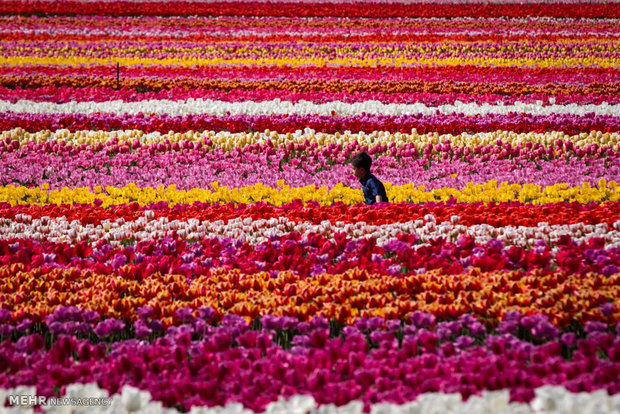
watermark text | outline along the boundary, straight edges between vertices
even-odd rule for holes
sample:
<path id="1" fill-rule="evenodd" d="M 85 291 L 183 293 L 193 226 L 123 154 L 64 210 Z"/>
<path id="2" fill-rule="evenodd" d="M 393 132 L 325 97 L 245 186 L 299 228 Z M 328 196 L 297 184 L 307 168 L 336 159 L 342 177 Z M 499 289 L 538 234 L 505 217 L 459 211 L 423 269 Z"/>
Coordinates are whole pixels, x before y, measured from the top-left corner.
<path id="1" fill-rule="evenodd" d="M 72 397 L 68 396 L 62 397 L 49 397 L 34 395 L 8 395 L 8 402 L 10 406 L 25 406 L 29 407 L 36 406 L 98 406 L 110 406 L 113 398 L 107 397 Z"/>

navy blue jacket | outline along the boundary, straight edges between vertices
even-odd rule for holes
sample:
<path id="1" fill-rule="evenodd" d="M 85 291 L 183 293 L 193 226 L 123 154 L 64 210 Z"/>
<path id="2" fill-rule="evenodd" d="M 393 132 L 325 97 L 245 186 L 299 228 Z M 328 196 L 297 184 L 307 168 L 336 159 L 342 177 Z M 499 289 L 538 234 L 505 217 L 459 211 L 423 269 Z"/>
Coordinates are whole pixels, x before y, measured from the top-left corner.
<path id="1" fill-rule="evenodd" d="M 376 196 L 379 195 L 382 197 L 382 201 L 388 202 L 388 200 L 385 188 L 382 182 L 375 177 L 372 173 L 368 172 L 359 180 L 362 185 L 363 192 L 366 204 L 369 205 L 376 203 Z"/>

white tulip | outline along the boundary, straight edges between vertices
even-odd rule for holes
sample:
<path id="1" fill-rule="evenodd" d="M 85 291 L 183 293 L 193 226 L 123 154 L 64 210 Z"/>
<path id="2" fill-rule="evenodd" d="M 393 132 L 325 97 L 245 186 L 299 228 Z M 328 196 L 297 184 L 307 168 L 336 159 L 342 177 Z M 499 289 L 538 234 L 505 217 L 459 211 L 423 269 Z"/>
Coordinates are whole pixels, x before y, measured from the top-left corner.
<path id="1" fill-rule="evenodd" d="M 123 405 L 127 412 L 136 412 L 140 410 L 144 407 L 150 402 L 151 398 L 150 394 L 128 385 L 125 385 L 122 390 L 121 397 L 121 401 Z"/>
<path id="2" fill-rule="evenodd" d="M 307 114 L 330 115 L 334 112 L 342 116 L 349 116 L 363 113 L 393 115 L 419 114 L 432 115 L 438 111 L 443 114 L 460 113 L 467 115 L 503 114 L 514 113 L 537 115 L 564 114 L 583 115 L 590 112 L 599 115 L 617 114 L 620 110 L 620 104 L 588 104 L 584 105 L 574 104 L 559 105 L 552 102 L 545 104 L 541 101 L 530 103 L 516 101 L 510 105 L 500 102 L 496 104 L 482 103 L 464 103 L 457 100 L 453 103 L 436 106 L 428 106 L 421 102 L 407 104 L 385 103 L 374 100 L 349 103 L 338 101 L 333 101 L 319 104 L 303 100 L 294 102 L 277 99 L 258 102 L 251 101 L 233 102 L 204 99 L 164 100 L 146 100 L 134 102 L 125 102 L 120 100 L 97 102 L 77 102 L 59 103 L 22 100 L 14 103 L 6 100 L 0 100 L 0 112 L 33 113 L 79 113 L 84 114 L 101 112 L 119 114 L 128 114 L 149 113 L 175 115 L 199 114 L 224 115 L 228 112 L 233 115 L 242 114 L 252 115 L 293 114 L 303 115 Z M 57 130 L 54 135 L 54 139 L 65 139 L 72 135 L 69 131 L 61 132 Z M 360 138 L 364 137 L 367 144 L 371 143 L 371 135 L 359 133 Z M 316 133 L 307 127 L 303 134 Z M 278 134 L 274 131 L 268 135 L 272 137 Z"/>
<path id="3" fill-rule="evenodd" d="M 137 240 L 157 240 L 167 236 L 196 239 L 217 234 L 232 234 L 253 243 L 264 240 L 263 234 L 281 235 L 291 231 L 299 231 L 302 235 L 314 232 L 330 237 L 337 232 L 344 232 L 355 238 L 364 238 L 370 236 L 380 241 L 379 245 L 394 238 L 398 233 L 417 234 L 424 243 L 441 236 L 455 241 L 462 235 L 469 235 L 475 238 L 477 243 L 485 243 L 494 238 L 519 246 L 531 245 L 536 241 L 555 242 L 563 235 L 570 235 L 576 242 L 581 243 L 593 237 L 601 237 L 609 248 L 620 242 L 620 232 L 614 228 L 610 230 L 604 223 L 586 227 L 581 223 L 566 225 L 550 225 L 543 223 L 536 227 L 514 226 L 496 227 L 485 224 L 466 226 L 445 221 L 438 225 L 432 221 L 426 222 L 419 220 L 409 222 L 378 225 L 371 224 L 347 223 L 340 226 L 324 221 L 318 225 L 307 222 L 294 222 L 284 218 L 277 221 L 263 220 L 233 219 L 225 223 L 220 220 L 216 222 L 200 221 L 193 219 L 186 221 L 175 220 L 168 223 L 163 220 L 149 220 L 142 217 L 134 221 L 122 223 L 105 221 L 96 227 L 90 224 L 83 226 L 76 220 L 69 223 L 65 220 L 54 219 L 44 226 L 37 219 L 30 224 L 24 224 L 8 219 L 0 220 L 0 238 L 9 239 L 16 237 L 27 237 L 31 239 L 70 242 L 74 241 L 81 235 L 80 240 L 89 240 L 93 243 L 103 239 L 120 246 L 119 240 L 133 238 Z M 583 232 L 577 230 L 583 228 Z"/>

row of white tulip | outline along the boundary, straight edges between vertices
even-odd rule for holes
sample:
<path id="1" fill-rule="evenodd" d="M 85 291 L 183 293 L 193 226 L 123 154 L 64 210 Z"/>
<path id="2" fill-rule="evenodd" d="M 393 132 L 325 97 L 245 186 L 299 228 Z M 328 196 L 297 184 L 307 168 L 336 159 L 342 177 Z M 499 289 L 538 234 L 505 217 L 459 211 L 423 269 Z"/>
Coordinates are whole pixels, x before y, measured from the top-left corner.
<path id="1" fill-rule="evenodd" d="M 464 402 L 459 394 L 430 393 L 419 396 L 417 400 L 402 405 L 386 404 L 376 404 L 371 407 L 371 414 L 492 414 L 524 414 L 528 413 L 547 414 L 614 414 L 620 412 L 620 394 L 609 396 L 605 390 L 588 393 L 572 393 L 559 386 L 544 386 L 535 390 L 536 397 L 528 404 L 510 402 L 508 390 L 484 392 L 479 396 L 473 396 Z M 127 385 L 119 393 L 106 400 L 108 404 L 96 406 L 57 406 L 46 404 L 41 406 L 44 412 L 51 414 L 124 414 L 128 413 L 145 414 L 178 414 L 176 409 L 164 408 L 160 402 L 153 401 L 149 393 Z M 312 396 L 298 395 L 286 400 L 282 399 L 267 406 L 263 414 L 363 414 L 363 402 L 353 401 L 344 406 L 326 405 L 318 405 Z M 30 396 L 37 397 L 35 387 L 20 386 L 9 390 L 0 390 L 0 414 L 26 414 L 35 413 L 31 406 L 15 406 L 3 407 L 5 401 L 9 401 L 9 396 Z M 94 384 L 73 384 L 67 387 L 66 397 L 83 400 L 94 398 L 106 399 L 108 393 Z M 189 414 L 255 414 L 238 403 L 231 403 L 223 407 L 192 407 Z"/>
<path id="2" fill-rule="evenodd" d="M 253 101 L 233 102 L 197 99 L 191 98 L 183 101 L 165 100 L 147 100 L 136 102 L 127 102 L 120 100 L 97 102 L 75 102 L 61 103 L 21 100 L 14 103 L 6 100 L 0 100 L 0 112 L 33 113 L 53 114 L 60 113 L 78 113 L 82 114 L 97 113 L 130 114 L 166 114 L 171 116 L 192 114 L 223 115 L 262 115 L 285 114 L 310 115 L 331 115 L 350 116 L 360 114 L 403 115 L 418 114 L 429 115 L 458 113 L 468 115 L 504 114 L 515 113 L 538 115 L 564 114 L 581 115 L 587 114 L 620 116 L 620 104 L 572 104 L 556 105 L 554 97 L 546 104 L 541 101 L 534 103 L 526 103 L 517 101 L 512 104 L 503 104 L 500 100 L 495 104 L 464 103 L 457 100 L 451 104 L 435 106 L 428 106 L 423 103 L 405 104 L 384 103 L 372 100 L 350 103 L 335 101 L 319 104 L 303 100 L 296 102 L 276 100 L 257 102 Z"/>
<path id="3" fill-rule="evenodd" d="M 97 242 L 104 239 L 113 245 L 119 246 L 123 240 L 133 239 L 137 241 L 160 240 L 166 237 L 177 237 L 188 240 L 195 240 L 215 236 L 239 239 L 252 244 L 258 244 L 275 237 L 298 231 L 304 236 L 311 233 L 321 234 L 328 238 L 333 238 L 335 233 L 343 232 L 354 239 L 374 238 L 380 246 L 392 240 L 399 234 L 416 234 L 423 244 L 439 237 L 455 242 L 463 235 L 473 236 L 477 243 L 483 244 L 492 239 L 498 239 L 507 245 L 532 246 L 539 240 L 551 243 L 557 242 L 561 236 L 567 235 L 579 243 L 595 237 L 604 239 L 607 247 L 620 247 L 620 220 L 616 221 L 611 228 L 606 223 L 592 224 L 577 223 L 565 225 L 552 225 L 542 222 L 535 226 L 511 226 L 495 227 L 487 224 L 467 225 L 459 224 L 460 217 L 454 215 L 449 222 L 436 223 L 435 216 L 428 214 L 421 220 L 376 225 L 363 222 L 349 223 L 324 221 L 319 224 L 302 221 L 294 221 L 284 217 L 254 220 L 250 217 L 211 221 L 193 219 L 185 220 L 170 220 L 166 217 L 155 218 L 154 212 L 148 209 L 143 216 L 131 221 L 126 221 L 122 218 L 113 221 L 105 220 L 98 225 L 89 224 L 85 225 L 76 220 L 69 222 L 65 217 L 33 219 L 29 216 L 18 214 L 15 219 L 0 218 L 0 239 L 24 238 L 57 242 L 78 243 L 82 241 Z"/>

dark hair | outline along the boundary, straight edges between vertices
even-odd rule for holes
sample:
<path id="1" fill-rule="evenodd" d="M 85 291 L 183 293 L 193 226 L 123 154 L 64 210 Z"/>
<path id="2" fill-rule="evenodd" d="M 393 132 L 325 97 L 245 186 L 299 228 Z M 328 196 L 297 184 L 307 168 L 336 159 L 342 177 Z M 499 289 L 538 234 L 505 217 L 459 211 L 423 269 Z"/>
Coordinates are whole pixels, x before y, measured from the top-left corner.
<path id="1" fill-rule="evenodd" d="M 363 168 L 367 171 L 371 171 L 370 170 L 372 163 L 372 159 L 367 152 L 362 152 L 352 157 L 351 162 L 352 165 L 357 168 Z"/>

